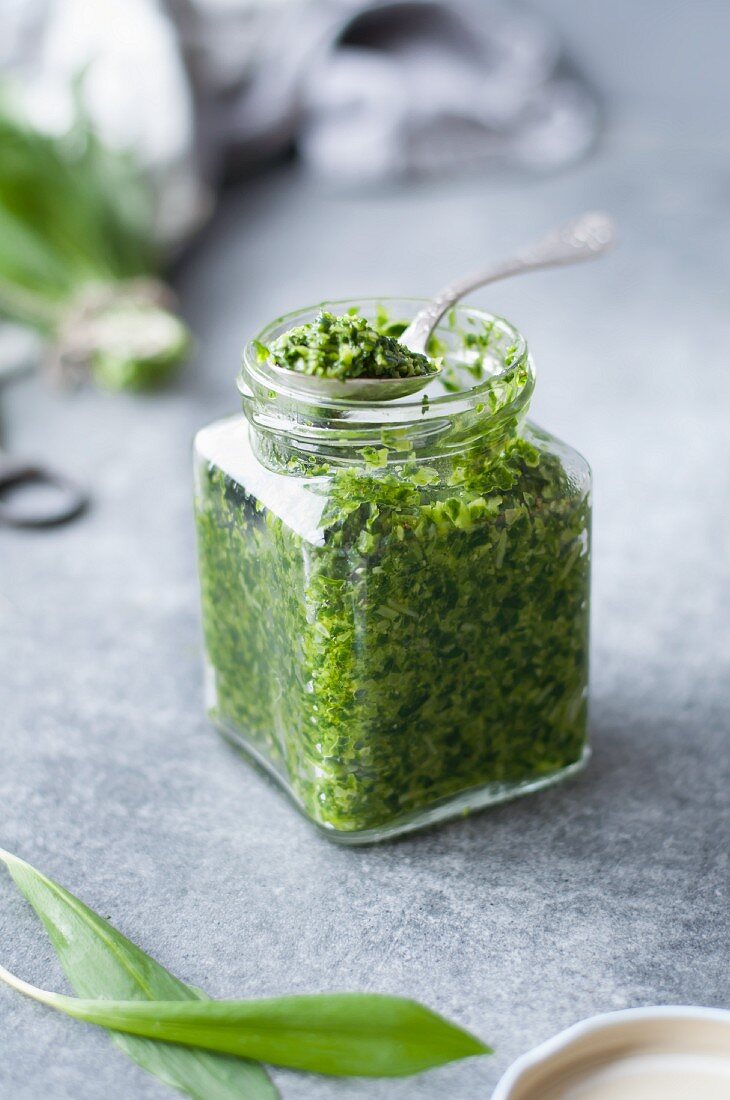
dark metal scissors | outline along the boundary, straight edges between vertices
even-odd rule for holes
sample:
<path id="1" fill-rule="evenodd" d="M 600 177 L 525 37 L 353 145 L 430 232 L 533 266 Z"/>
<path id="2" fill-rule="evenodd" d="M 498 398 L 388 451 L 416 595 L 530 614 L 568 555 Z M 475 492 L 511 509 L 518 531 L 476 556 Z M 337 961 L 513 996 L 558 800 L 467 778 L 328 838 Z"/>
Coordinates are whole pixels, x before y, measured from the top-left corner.
<path id="1" fill-rule="evenodd" d="M 0 524 L 14 527 L 41 528 L 59 525 L 73 519 L 87 507 L 88 499 L 86 492 L 63 474 L 36 463 L 15 459 L 0 451 Z"/>
<path id="2" fill-rule="evenodd" d="M 13 458 L 0 448 L 0 525 L 22 528 L 46 528 L 67 522 L 80 514 L 88 504 L 88 494 L 65 475 L 38 462 Z M 10 355 L 0 356 L 0 383 L 26 372 L 38 348 L 25 333 L 12 332 L 14 341 L 10 347 Z"/>

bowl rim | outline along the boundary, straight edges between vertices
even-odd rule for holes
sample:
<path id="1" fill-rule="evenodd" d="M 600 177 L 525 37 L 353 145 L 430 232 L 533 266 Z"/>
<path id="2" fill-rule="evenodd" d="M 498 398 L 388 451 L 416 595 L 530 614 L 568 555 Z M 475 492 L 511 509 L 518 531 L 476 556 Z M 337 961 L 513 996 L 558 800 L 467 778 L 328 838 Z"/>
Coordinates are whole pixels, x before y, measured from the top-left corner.
<path id="1" fill-rule="evenodd" d="M 709 1008 L 697 1006 L 667 1005 L 663 1006 L 649 1006 L 613 1011 L 592 1016 L 573 1024 L 519 1057 L 506 1071 L 500 1079 L 492 1096 L 492 1100 L 512 1100 L 512 1091 L 521 1081 L 526 1073 L 535 1067 L 552 1059 L 576 1041 L 594 1032 L 601 1031 L 609 1032 L 615 1026 L 655 1020 L 705 1020 L 730 1026 L 730 1010 L 719 1008 Z"/>

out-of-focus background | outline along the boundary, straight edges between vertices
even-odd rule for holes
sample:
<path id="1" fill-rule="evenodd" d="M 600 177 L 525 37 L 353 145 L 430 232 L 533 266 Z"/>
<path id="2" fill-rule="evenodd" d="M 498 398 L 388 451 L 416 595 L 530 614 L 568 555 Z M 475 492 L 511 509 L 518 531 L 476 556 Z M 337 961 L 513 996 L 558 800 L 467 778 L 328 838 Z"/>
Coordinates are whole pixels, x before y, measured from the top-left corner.
<path id="1" fill-rule="evenodd" d="M 356 1083 L 276 1075 L 286 1097 L 483 1100 L 514 1056 L 592 1012 L 652 1003 L 727 1005 L 727 894 L 730 629 L 730 292 L 730 7 L 722 0 L 455 2 L 389 4 L 228 0 L 6 0 L 0 8 L 1 111 L 24 122 L 0 140 L 0 306 L 14 325 L 0 327 L 2 447 L 56 466 L 90 488 L 90 509 L 67 526 L 35 532 L 0 526 L 0 816 L 2 844 L 63 881 L 179 975 L 221 997 L 348 988 L 410 993 L 486 1037 L 498 1054 L 409 1081 Z M 242 344 L 276 314 L 329 297 L 427 294 L 585 209 L 607 209 L 618 221 L 622 246 L 601 263 L 494 286 L 473 300 L 515 322 L 528 337 L 539 373 L 532 415 L 588 456 L 596 476 L 591 765 L 574 783 L 396 844 L 354 852 L 330 846 L 210 730 L 203 712 L 189 455 L 195 429 L 238 408 L 234 382 Z M 163 1097 L 165 1089 L 110 1049 L 106 1039 L 0 990 L 3 1043 L 0 1094 L 17 1100 Z M 160 276 L 169 279 L 194 342 L 186 362 L 150 393 L 128 393 L 143 351 L 89 347 L 87 322 L 108 305 L 78 299 L 90 277 L 109 287 L 144 275 L 130 309 L 157 309 Z M 0 946 L 3 964 L 46 987 L 62 988 L 50 950 L 21 901 L 1 891 Z M 60 140 L 73 122 L 75 93 L 103 150 L 125 150 L 110 176 L 103 152 L 60 189 L 52 155 L 27 140 L 27 129 Z M 132 193 L 123 218 L 103 203 Z M 113 243 L 96 231 L 101 207 Z"/>

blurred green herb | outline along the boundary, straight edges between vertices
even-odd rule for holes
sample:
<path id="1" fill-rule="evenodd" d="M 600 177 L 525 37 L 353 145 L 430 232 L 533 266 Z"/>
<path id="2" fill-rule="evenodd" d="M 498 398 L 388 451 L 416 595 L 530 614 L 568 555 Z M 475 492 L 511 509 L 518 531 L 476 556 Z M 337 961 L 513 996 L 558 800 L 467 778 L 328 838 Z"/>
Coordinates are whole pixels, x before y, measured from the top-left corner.
<path id="1" fill-rule="evenodd" d="M 42 133 L 23 118 L 6 93 L 0 99 L 0 314 L 36 328 L 49 342 L 49 357 L 66 375 L 90 372 L 99 382 L 114 388 L 146 389 L 163 381 L 184 357 L 189 345 L 188 331 L 174 312 L 170 291 L 155 276 L 161 261 L 154 248 L 152 197 L 131 157 L 104 148 L 84 114 L 77 93 L 75 119 L 67 132 L 59 136 Z"/>
<path id="2" fill-rule="evenodd" d="M 478 1039 L 412 1000 L 373 994 L 326 994 L 246 1001 L 213 1001 L 182 983 L 64 889 L 20 859 L 0 849 L 0 855 L 14 881 L 41 918 L 73 989 L 81 996 L 71 997 L 38 989 L 0 967 L 0 979 L 38 1001 L 78 1019 L 110 1029 L 116 1042 L 140 1065 L 170 1085 L 200 1100 L 226 1100 L 234 1095 L 252 1100 L 270 1100 L 278 1094 L 260 1067 L 246 1059 L 254 1058 L 279 1066 L 341 1076 L 402 1076 L 491 1051 Z"/>

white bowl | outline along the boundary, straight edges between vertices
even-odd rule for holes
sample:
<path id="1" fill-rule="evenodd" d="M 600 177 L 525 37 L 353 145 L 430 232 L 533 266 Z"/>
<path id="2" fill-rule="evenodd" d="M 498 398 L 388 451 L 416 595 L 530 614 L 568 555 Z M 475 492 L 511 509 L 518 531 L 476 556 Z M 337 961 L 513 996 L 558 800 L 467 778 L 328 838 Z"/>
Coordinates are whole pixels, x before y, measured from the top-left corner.
<path id="1" fill-rule="evenodd" d="M 626 1062 L 625 1068 L 642 1065 L 635 1060 L 650 1057 L 653 1065 L 674 1072 L 679 1059 L 685 1059 L 683 1073 L 690 1065 L 703 1066 L 712 1080 L 712 1097 L 706 1086 L 703 1092 L 679 1091 L 675 1094 L 693 1100 L 730 1100 L 730 1010 L 672 1006 L 643 1008 L 614 1012 L 590 1018 L 573 1026 L 525 1054 L 510 1067 L 499 1083 L 491 1100 L 556 1100 L 580 1094 L 580 1085 L 587 1086 Z M 631 1094 L 627 1092 L 625 1100 L 631 1100 Z"/>

